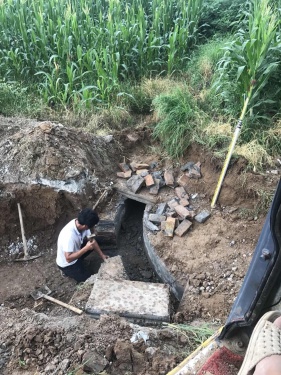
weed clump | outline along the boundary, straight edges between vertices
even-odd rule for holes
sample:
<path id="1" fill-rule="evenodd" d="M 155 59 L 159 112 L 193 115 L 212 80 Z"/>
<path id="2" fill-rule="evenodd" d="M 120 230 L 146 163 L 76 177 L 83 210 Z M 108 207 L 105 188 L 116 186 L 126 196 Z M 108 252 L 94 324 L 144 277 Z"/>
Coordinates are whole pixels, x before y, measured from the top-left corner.
<path id="1" fill-rule="evenodd" d="M 196 135 L 201 127 L 202 123 L 202 115 L 190 93 L 187 88 L 184 90 L 177 90 L 170 94 L 162 94 L 156 97 L 152 103 L 156 113 L 157 118 L 159 121 L 153 130 L 154 137 L 159 138 L 164 148 L 172 158 L 180 158 L 189 145 L 196 139 Z"/>

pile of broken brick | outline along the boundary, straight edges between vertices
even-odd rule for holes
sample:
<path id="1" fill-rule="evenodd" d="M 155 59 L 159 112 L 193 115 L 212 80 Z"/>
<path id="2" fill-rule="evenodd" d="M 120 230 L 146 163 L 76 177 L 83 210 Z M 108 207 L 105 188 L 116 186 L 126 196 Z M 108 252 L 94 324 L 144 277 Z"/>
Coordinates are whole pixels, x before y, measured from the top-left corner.
<path id="1" fill-rule="evenodd" d="M 149 215 L 144 217 L 145 226 L 151 231 L 157 231 L 161 230 L 164 236 L 171 237 L 175 234 L 181 237 L 186 234 L 193 224 L 193 220 L 203 224 L 210 216 L 210 212 L 206 210 L 196 213 L 189 202 L 190 197 L 187 191 L 187 186 L 190 178 L 201 178 L 201 174 L 200 163 L 189 162 L 181 167 L 182 174 L 175 180 L 174 174 L 172 169 L 168 169 L 164 171 L 153 171 L 157 167 L 157 163 L 147 164 L 133 162 L 129 164 L 124 163 L 120 163 L 119 166 L 122 172 L 117 172 L 117 176 L 121 178 L 127 179 L 127 188 L 135 194 L 139 193 L 145 185 L 151 195 L 157 195 L 163 186 L 167 186 L 173 188 L 176 196 L 166 202 L 158 204 L 154 213 L 149 213 Z"/>

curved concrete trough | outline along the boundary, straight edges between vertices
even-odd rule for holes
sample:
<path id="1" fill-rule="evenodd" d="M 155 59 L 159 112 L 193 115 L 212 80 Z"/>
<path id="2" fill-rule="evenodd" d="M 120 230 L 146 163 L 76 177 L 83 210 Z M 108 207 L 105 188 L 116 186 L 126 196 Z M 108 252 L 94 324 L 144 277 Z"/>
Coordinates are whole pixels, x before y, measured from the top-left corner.
<path id="1" fill-rule="evenodd" d="M 143 218 L 143 236 L 145 248 L 148 257 L 155 271 L 160 279 L 165 283 L 169 285 L 173 293 L 178 300 L 181 300 L 183 293 L 183 289 L 177 282 L 168 269 L 163 261 L 158 255 L 156 251 L 152 245 L 149 239 L 149 231 L 146 226 L 146 222 L 148 221 L 148 213 L 146 209 Z"/>
<path id="2" fill-rule="evenodd" d="M 148 212 L 152 204 L 148 203 L 144 211 L 143 220 L 143 237 L 145 250 L 148 258 L 155 272 L 159 278 L 163 283 L 168 284 L 175 297 L 180 301 L 183 295 L 184 289 L 178 284 L 176 280 L 170 272 L 163 261 L 158 255 L 156 251 L 151 243 L 149 239 L 149 235 L 150 231 L 146 228 L 146 223 L 148 220 Z M 118 235 L 121 225 L 122 219 L 125 213 L 125 200 L 128 199 L 134 200 L 131 196 L 127 198 L 124 192 L 123 195 L 126 198 L 120 202 L 117 209 L 115 220 L 116 230 Z M 145 203 L 139 199 L 139 195 L 136 200 Z"/>

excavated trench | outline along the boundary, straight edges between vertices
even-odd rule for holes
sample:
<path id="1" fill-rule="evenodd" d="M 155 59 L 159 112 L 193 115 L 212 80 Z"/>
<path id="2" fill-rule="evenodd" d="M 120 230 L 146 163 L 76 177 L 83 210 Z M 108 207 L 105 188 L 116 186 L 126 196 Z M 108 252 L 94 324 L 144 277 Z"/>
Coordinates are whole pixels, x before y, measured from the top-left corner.
<path id="1" fill-rule="evenodd" d="M 118 231 L 118 238 L 117 242 L 118 248 L 118 255 L 121 255 L 126 272 L 130 280 L 146 282 L 161 282 L 148 259 L 144 247 L 142 222 L 145 208 L 145 204 L 129 199 L 125 199 L 123 206 L 123 213 L 120 224 L 120 228 Z"/>

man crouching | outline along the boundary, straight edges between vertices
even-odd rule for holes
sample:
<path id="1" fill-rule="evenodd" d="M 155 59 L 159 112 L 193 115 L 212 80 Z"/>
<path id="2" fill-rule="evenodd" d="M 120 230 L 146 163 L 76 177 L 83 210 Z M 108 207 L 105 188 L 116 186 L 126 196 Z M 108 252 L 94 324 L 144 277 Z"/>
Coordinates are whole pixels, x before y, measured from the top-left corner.
<path id="1" fill-rule="evenodd" d="M 90 208 L 86 208 L 81 211 L 76 219 L 71 220 L 61 231 L 58 238 L 57 247 L 57 255 L 56 262 L 59 268 L 65 275 L 74 279 L 78 282 L 83 282 L 91 276 L 90 272 L 86 270 L 83 261 L 94 249 L 103 260 L 109 258 L 101 250 L 96 240 L 92 239 L 88 241 L 87 237 L 91 235 L 90 229 L 94 227 L 99 222 L 99 218 L 96 212 Z"/>

